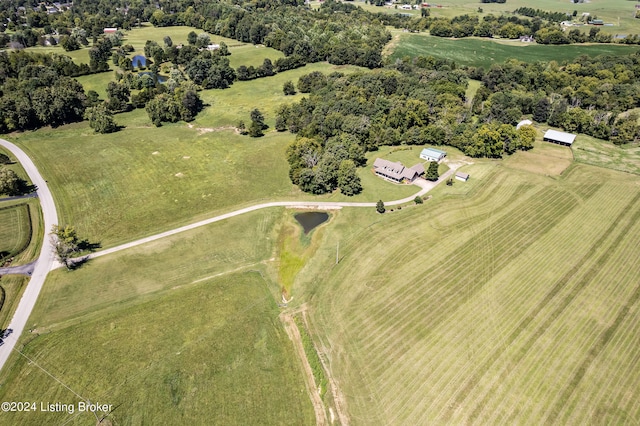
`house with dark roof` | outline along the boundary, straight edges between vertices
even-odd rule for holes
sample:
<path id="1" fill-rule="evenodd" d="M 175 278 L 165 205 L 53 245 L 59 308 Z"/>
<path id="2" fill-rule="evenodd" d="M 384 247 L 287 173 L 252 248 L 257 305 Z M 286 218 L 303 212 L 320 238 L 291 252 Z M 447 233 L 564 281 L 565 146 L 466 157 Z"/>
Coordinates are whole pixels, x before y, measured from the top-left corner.
<path id="1" fill-rule="evenodd" d="M 385 159 L 377 158 L 374 163 L 374 171 L 379 177 L 399 183 L 405 181 L 412 182 L 425 173 L 424 165 L 420 163 L 415 165 L 410 168 L 405 167 L 401 162 L 393 162 Z"/>
<path id="2" fill-rule="evenodd" d="M 550 142 L 570 147 L 573 143 L 577 135 L 564 132 L 548 129 L 543 138 L 544 141 Z"/>

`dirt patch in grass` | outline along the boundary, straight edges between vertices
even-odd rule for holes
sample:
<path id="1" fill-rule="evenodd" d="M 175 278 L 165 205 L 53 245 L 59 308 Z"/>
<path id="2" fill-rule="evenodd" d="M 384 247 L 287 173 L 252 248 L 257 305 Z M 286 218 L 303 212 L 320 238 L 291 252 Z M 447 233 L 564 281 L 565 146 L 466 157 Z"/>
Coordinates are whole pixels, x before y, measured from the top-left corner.
<path id="1" fill-rule="evenodd" d="M 514 154 L 505 161 L 505 166 L 512 168 L 527 171 L 533 173 L 551 176 L 559 176 L 569 167 L 572 162 L 572 160 L 568 158 L 563 158 L 532 150 L 534 151 L 518 152 Z"/>

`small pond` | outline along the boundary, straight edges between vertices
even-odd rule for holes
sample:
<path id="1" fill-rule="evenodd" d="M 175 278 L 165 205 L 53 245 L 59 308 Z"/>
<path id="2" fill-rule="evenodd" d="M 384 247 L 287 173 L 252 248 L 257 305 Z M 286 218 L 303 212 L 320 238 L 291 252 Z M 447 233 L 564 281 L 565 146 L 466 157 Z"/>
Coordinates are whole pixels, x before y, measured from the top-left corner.
<path id="1" fill-rule="evenodd" d="M 132 59 L 132 63 L 133 67 L 138 68 L 143 67 L 147 67 L 147 59 L 145 56 L 141 55 L 135 55 Z"/>
<path id="2" fill-rule="evenodd" d="M 156 76 L 159 83 L 163 84 L 164 83 L 169 79 L 167 78 L 169 77 L 158 74 Z M 141 76 L 144 75 L 148 75 L 152 77 L 153 77 L 153 73 L 149 71 L 142 71 L 144 72 L 140 72 L 137 74 Z"/>
<path id="3" fill-rule="evenodd" d="M 295 218 L 300 224 L 303 228 L 305 234 L 307 234 L 316 227 L 321 224 L 327 221 L 329 217 L 328 213 L 324 212 L 306 212 L 302 213 L 298 213 L 294 215 Z"/>

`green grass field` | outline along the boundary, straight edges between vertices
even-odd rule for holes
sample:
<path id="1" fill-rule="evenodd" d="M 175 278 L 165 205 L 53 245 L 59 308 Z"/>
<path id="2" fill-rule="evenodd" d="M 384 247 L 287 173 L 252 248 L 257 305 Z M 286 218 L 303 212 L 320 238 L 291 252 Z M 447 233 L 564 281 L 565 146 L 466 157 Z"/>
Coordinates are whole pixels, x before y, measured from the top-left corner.
<path id="1" fill-rule="evenodd" d="M 25 289 L 28 279 L 27 277 L 14 275 L 0 276 L 0 329 L 4 330 L 9 324 L 14 313 L 23 291 Z"/>
<path id="2" fill-rule="evenodd" d="M 94 134 L 85 122 L 15 135 L 9 138 L 22 146 L 35 160 L 53 191 L 61 223 L 73 223 L 81 235 L 106 247 L 176 227 L 250 204 L 277 199 L 308 199 L 370 201 L 397 199 L 418 191 L 417 187 L 393 185 L 374 177 L 367 168 L 359 170 L 365 190 L 361 195 L 349 198 L 338 193 L 317 198 L 302 193 L 289 182 L 285 149 L 296 136 L 288 132 L 268 132 L 265 137 L 256 139 L 219 128 L 232 128 L 240 118 L 248 122 L 251 109 L 258 107 L 264 112 L 267 123 L 273 126 L 275 108 L 281 102 L 299 100 L 303 95 L 285 97 L 280 89 L 285 80 L 297 81 L 298 77 L 313 70 L 353 72 L 355 67 L 334 67 L 327 64 L 314 64 L 303 68 L 279 74 L 271 78 L 273 83 L 260 80 L 236 83 L 228 90 L 211 90 L 202 93 L 203 99 L 210 104 L 189 127 L 184 123 L 171 124 L 158 128 L 152 126 L 143 109 L 115 116 L 116 123 L 127 127 L 122 131 L 106 135 Z"/>
<path id="3" fill-rule="evenodd" d="M 352 421 L 364 424 L 524 424 L 528 423 L 563 424 L 625 423 L 640 417 L 640 404 L 635 396 L 640 385 L 640 367 L 636 352 L 640 322 L 637 243 L 640 233 L 639 177 L 578 164 L 569 168 L 560 178 L 516 170 L 494 161 L 480 161 L 462 169 L 472 175 L 470 180 L 436 188 L 426 204 L 383 215 L 367 210 L 342 210 L 325 232 L 315 258 L 298 280 L 312 304 L 314 334 L 343 390 Z M 341 262 L 335 267 L 335 240 L 340 240 Z"/>
<path id="4" fill-rule="evenodd" d="M 30 212 L 28 204 L 23 203 L 8 206 L 0 205 L 0 259 L 8 258 L 16 255 L 25 250 L 31 240 L 32 230 Z"/>
<path id="5" fill-rule="evenodd" d="M 516 59 L 526 62 L 549 61 L 554 60 L 558 62 L 570 61 L 582 55 L 595 56 L 606 54 L 613 55 L 625 55 L 640 51 L 640 47 L 636 46 L 610 45 L 581 45 L 577 44 L 559 46 L 541 45 L 516 42 L 500 43 L 490 40 L 475 38 L 451 39 L 431 36 L 423 34 L 397 33 L 394 35 L 400 39 L 393 42 L 395 47 L 390 57 L 392 61 L 398 58 L 422 56 L 431 56 L 455 61 L 459 65 L 489 67 L 495 63 L 502 63 L 509 59 Z"/>
<path id="6" fill-rule="evenodd" d="M 26 326 L 35 333 L 23 336 L 19 348 L 32 362 L 16 354 L 11 357 L 12 368 L 2 370 L 0 399 L 76 402 L 80 399 L 45 373 L 43 368 L 84 398 L 118 406 L 111 418 L 113 424 L 130 423 L 179 424 L 189 421 L 198 424 L 206 419 L 209 424 L 312 424 L 314 416 L 293 349 L 278 317 L 279 311 L 275 302 L 280 286 L 271 278 L 274 274 L 275 226 L 283 215 L 283 209 L 272 209 L 245 215 L 112 255 L 94 259 L 75 272 L 53 271 Z M 13 424 L 63 423 L 84 424 L 95 419 L 88 414 L 12 413 L 13 417 L 2 416 Z"/>
<path id="7" fill-rule="evenodd" d="M 585 135 L 579 135 L 576 140 L 572 148 L 576 161 L 587 164 L 589 164 L 635 174 L 640 174 L 640 147 L 637 145 L 626 146 L 620 147 L 608 142 Z"/>

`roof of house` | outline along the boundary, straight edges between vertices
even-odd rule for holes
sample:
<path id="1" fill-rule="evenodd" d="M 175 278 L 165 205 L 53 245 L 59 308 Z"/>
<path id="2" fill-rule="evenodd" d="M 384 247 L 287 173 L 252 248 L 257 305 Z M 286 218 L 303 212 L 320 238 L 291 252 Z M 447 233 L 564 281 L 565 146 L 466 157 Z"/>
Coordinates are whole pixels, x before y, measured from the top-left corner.
<path id="1" fill-rule="evenodd" d="M 462 172 L 456 172 L 456 177 L 459 177 L 465 179 L 465 180 L 469 178 L 469 174 Z"/>
<path id="2" fill-rule="evenodd" d="M 426 172 L 423 164 L 421 163 L 419 163 L 411 167 L 412 170 L 414 170 L 420 175 Z"/>
<path id="3" fill-rule="evenodd" d="M 444 151 L 433 148 L 426 148 L 422 150 L 420 155 L 428 155 L 434 157 L 439 157 L 443 155 L 446 155 L 446 152 Z"/>
<path id="4" fill-rule="evenodd" d="M 577 135 L 558 131 L 550 129 L 544 134 L 544 139 L 549 139 L 560 142 L 571 144 L 575 141 L 576 136 Z"/>
<path id="5" fill-rule="evenodd" d="M 380 173 L 386 176 L 397 180 L 408 179 L 413 179 L 415 176 L 424 173 L 424 168 L 420 163 L 411 168 L 406 168 L 402 163 L 394 162 L 381 158 L 377 158 L 374 162 L 374 167 L 378 173 Z M 422 172 L 420 172 L 420 168 L 416 166 L 422 166 Z"/>

